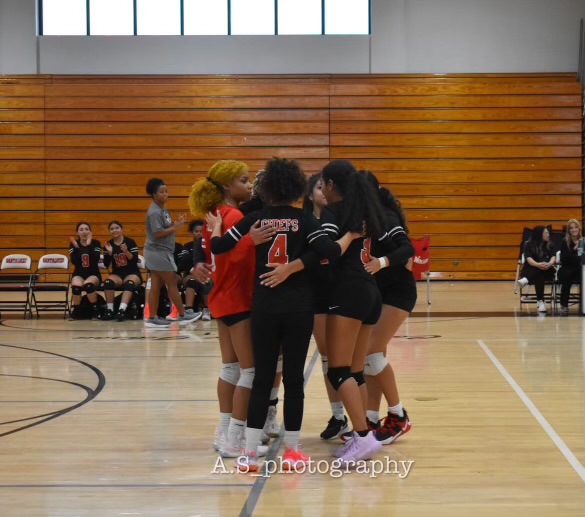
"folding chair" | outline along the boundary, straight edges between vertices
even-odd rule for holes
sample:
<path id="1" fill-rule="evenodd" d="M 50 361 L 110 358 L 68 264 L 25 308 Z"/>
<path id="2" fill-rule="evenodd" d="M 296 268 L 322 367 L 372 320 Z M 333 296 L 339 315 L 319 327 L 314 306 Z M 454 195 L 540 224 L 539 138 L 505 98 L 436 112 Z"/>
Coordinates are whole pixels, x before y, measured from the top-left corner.
<path id="1" fill-rule="evenodd" d="M 426 235 L 419 239 L 411 238 L 411 241 L 415 250 L 415 255 L 413 261 L 413 274 L 416 281 L 426 280 L 427 288 L 427 303 L 431 305 L 430 290 L 430 236 Z"/>
<path id="2" fill-rule="evenodd" d="M 31 318 L 33 306 L 39 319 L 39 312 L 44 311 L 51 312 L 55 312 L 63 310 L 63 316 L 65 320 L 69 307 L 69 294 L 71 279 L 71 274 L 69 270 L 69 258 L 61 254 L 48 254 L 40 258 L 37 269 L 32 279 L 30 292 Z M 45 299 L 41 300 L 36 296 L 40 293 L 64 293 L 64 299 Z"/>
<path id="3" fill-rule="evenodd" d="M 0 266 L 0 293 L 25 293 L 25 300 L 12 299 L 10 300 L 0 299 L 0 305 L 5 312 L 18 312 L 23 311 L 23 317 L 25 320 L 30 309 L 30 293 L 32 278 L 32 259 L 28 255 L 22 254 L 12 254 L 4 257 Z"/>

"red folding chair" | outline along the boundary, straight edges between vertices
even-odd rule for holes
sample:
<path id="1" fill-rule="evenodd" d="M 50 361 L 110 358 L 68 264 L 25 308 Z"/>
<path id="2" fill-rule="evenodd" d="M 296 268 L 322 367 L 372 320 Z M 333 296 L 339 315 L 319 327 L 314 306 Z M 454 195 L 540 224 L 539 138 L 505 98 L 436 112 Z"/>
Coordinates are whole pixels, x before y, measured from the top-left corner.
<path id="1" fill-rule="evenodd" d="M 431 305 L 430 290 L 430 237 L 428 235 L 418 239 L 411 238 L 411 241 L 415 250 L 415 253 L 413 261 L 413 273 L 415 280 L 419 281 L 422 280 L 426 280 L 427 286 L 427 303 Z"/>

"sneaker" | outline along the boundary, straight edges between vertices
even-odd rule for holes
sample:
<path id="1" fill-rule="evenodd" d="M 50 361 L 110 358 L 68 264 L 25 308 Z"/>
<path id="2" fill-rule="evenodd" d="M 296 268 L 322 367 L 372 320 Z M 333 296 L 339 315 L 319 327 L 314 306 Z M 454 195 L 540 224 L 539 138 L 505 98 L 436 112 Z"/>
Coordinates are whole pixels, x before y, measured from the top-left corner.
<path id="1" fill-rule="evenodd" d="M 239 436 L 235 437 L 234 441 L 230 443 L 230 439 L 228 436 L 224 436 L 219 445 L 218 451 L 221 456 L 225 458 L 237 458 L 242 455 L 242 451 L 245 450 L 245 432 L 242 432 Z M 256 453 L 258 457 L 266 456 L 268 452 L 268 447 L 264 445 L 259 444 Z"/>
<path id="2" fill-rule="evenodd" d="M 337 438 L 349 431 L 348 420 L 346 416 L 344 416 L 343 420 L 339 420 L 333 415 L 328 422 L 326 429 L 319 435 L 322 440 L 329 440 Z"/>
<path id="3" fill-rule="evenodd" d="M 270 440 L 270 436 L 263 431 L 262 434 L 260 441 L 260 442 L 262 445 L 266 445 L 268 444 Z"/>
<path id="4" fill-rule="evenodd" d="M 401 436 L 411 430 L 412 424 L 405 409 L 404 413 L 403 417 L 398 417 L 397 415 L 389 413 L 384 419 L 383 424 L 380 429 L 375 432 L 375 436 L 378 441 L 384 445 L 387 445 L 392 443 Z"/>
<path id="5" fill-rule="evenodd" d="M 80 306 L 73 306 L 71 310 L 70 311 L 70 317 L 73 319 L 78 319 L 80 314 L 79 307 Z"/>
<path id="6" fill-rule="evenodd" d="M 114 317 L 114 311 L 110 310 L 112 309 L 107 309 L 102 318 L 105 321 L 111 321 Z"/>
<path id="7" fill-rule="evenodd" d="M 202 313 L 202 320 L 205 321 L 210 321 L 211 319 L 211 314 L 209 309 L 207 308 L 203 308 Z"/>
<path id="8" fill-rule="evenodd" d="M 569 314 L 569 309 L 567 305 L 567 307 L 561 306 L 560 309 L 560 315 L 563 316 L 568 316 Z"/>
<path id="9" fill-rule="evenodd" d="M 146 320 L 150 319 L 150 306 L 147 302 L 144 307 L 143 314 L 143 319 Z"/>
<path id="10" fill-rule="evenodd" d="M 237 469 L 241 473 L 254 473 L 258 471 L 258 458 L 257 454 L 249 452 L 242 450 L 235 463 Z"/>
<path id="11" fill-rule="evenodd" d="M 349 437 L 345 440 L 343 445 L 342 446 L 335 449 L 332 453 L 333 456 L 337 458 L 341 458 L 348 451 L 351 446 L 351 443 L 356 435 L 353 431 L 348 432 L 350 433 L 344 433 L 349 435 Z"/>
<path id="12" fill-rule="evenodd" d="M 213 445 L 213 449 L 214 447 L 215 451 L 219 452 L 220 447 L 224 440 L 225 440 L 225 436 L 222 430 L 221 431 L 221 426 L 218 426 L 215 431 Z"/>
<path id="13" fill-rule="evenodd" d="M 179 312 L 176 306 L 174 305 L 172 305 L 171 312 L 169 315 L 167 315 L 165 319 L 169 321 L 177 321 L 179 318 Z"/>
<path id="14" fill-rule="evenodd" d="M 282 462 L 282 466 L 284 470 L 295 470 L 302 465 L 304 470 L 311 459 L 310 457 L 304 454 L 299 450 L 295 450 L 291 448 L 287 448 L 284 453 Z"/>
<path id="15" fill-rule="evenodd" d="M 366 418 L 366 422 L 369 430 L 374 432 L 378 430 L 381 426 L 380 420 L 376 423 Z M 340 437 L 341 441 L 345 442 L 350 439 L 352 438 L 353 434 L 352 432 L 346 432 L 340 435 Z"/>
<path id="16" fill-rule="evenodd" d="M 125 311 L 121 310 L 119 310 L 116 315 L 116 320 L 119 322 L 123 322 L 125 319 Z"/>
<path id="17" fill-rule="evenodd" d="M 537 311 L 541 313 L 546 313 L 547 311 L 544 301 L 541 300 L 537 302 Z"/>
<path id="18" fill-rule="evenodd" d="M 152 328 L 154 328 L 165 329 L 170 327 L 171 322 L 161 318 L 157 317 L 156 318 L 150 319 L 145 320 L 145 327 Z"/>
<path id="19" fill-rule="evenodd" d="M 92 319 L 99 319 L 100 312 L 98 307 L 97 304 L 93 304 L 92 307 Z"/>
<path id="20" fill-rule="evenodd" d="M 529 280 L 525 277 L 518 280 L 518 286 L 519 284 L 521 288 L 525 287 L 527 284 L 528 286 Z"/>
<path id="21" fill-rule="evenodd" d="M 374 434 L 371 430 L 364 438 L 356 434 L 353 439 L 349 441 L 350 444 L 347 451 L 340 458 L 342 463 L 348 465 L 351 463 L 355 464 L 357 461 L 369 459 L 382 448 L 382 444 L 375 438 Z"/>
<path id="22" fill-rule="evenodd" d="M 277 421 L 277 406 L 269 406 L 266 420 L 265 425 L 263 429 L 264 433 L 270 437 L 275 438 L 280 435 L 280 426 Z"/>
<path id="23" fill-rule="evenodd" d="M 200 312 L 195 312 L 191 309 L 187 310 L 186 310 L 183 316 L 178 316 L 177 322 L 181 325 L 185 325 L 198 320 L 202 317 L 202 313 Z"/>

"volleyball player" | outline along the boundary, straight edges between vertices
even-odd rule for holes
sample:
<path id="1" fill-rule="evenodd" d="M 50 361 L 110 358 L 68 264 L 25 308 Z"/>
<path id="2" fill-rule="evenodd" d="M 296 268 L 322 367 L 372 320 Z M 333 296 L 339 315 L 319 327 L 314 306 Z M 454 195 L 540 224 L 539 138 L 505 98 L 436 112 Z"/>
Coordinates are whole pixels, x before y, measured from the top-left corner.
<path id="1" fill-rule="evenodd" d="M 174 262 L 177 267 L 175 278 L 176 278 L 176 283 L 180 296 L 183 289 L 183 274 L 182 265 L 185 259 L 188 254 L 188 250 L 185 249 L 183 245 L 178 242 L 175 242 L 173 254 L 173 258 Z M 166 316 L 166 320 L 173 321 L 177 321 L 179 317 L 179 312 L 177 306 L 173 303 L 171 303 L 171 308 L 170 313 Z M 194 307 L 185 305 L 185 310 L 192 309 Z"/>
<path id="2" fill-rule="evenodd" d="M 378 194 L 388 222 L 389 238 L 372 241 L 372 258 L 365 267 L 375 278 L 382 297 L 382 314 L 371 335 L 364 371 L 367 385 L 368 396 L 367 419 L 378 424 L 381 395 L 383 392 L 388 404 L 388 411 L 382 425 L 376 425 L 375 438 L 386 446 L 410 430 L 412 424 L 400 400 L 394 372 L 386 357 L 388 344 L 414 307 L 417 299 L 416 283 L 412 271 L 412 261 L 415 251 L 409 238 L 405 218 L 399 203 L 388 189 L 381 187 L 377 179 L 370 171 L 363 172 Z"/>
<path id="3" fill-rule="evenodd" d="M 323 258 L 319 268 L 314 268 L 308 271 L 315 298 L 315 312 L 313 333 L 321 358 L 322 370 L 326 389 L 332 412 L 332 416 L 325 429 L 320 435 L 321 439 L 326 440 L 334 439 L 349 431 L 347 418 L 344 413 L 344 407 L 339 395 L 332 387 L 327 377 L 328 363 L 326 347 L 326 318 L 328 311 L 328 295 L 330 287 L 330 266 L 327 260 Z M 305 212 L 313 214 L 319 221 L 322 209 L 327 205 L 327 201 L 322 191 L 323 182 L 320 174 L 314 174 L 309 178 L 307 190 L 303 200 L 303 208 Z"/>
<path id="4" fill-rule="evenodd" d="M 102 250 L 100 241 L 93 239 L 91 227 L 89 223 L 85 222 L 79 222 L 76 228 L 78 238 L 70 237 L 71 246 L 69 250 L 71 261 L 74 265 L 74 269 L 71 282 L 72 288 L 72 306 L 71 317 L 75 319 L 80 317 L 79 310 L 82 292 L 85 291 L 92 308 L 92 317 L 98 317 L 97 296 L 96 289 L 101 283 L 101 274 L 99 269 L 99 265 Z"/>
<path id="5" fill-rule="evenodd" d="M 145 327 L 158 328 L 168 327 L 171 322 L 158 317 L 156 313 L 159 303 L 160 290 L 163 284 L 166 285 L 169 297 L 179 310 L 178 322 L 182 325 L 195 321 L 202 315 L 191 310 L 185 311 L 177 286 L 176 279 L 177 266 L 174 261 L 173 256 L 175 245 L 175 233 L 183 226 L 186 216 L 182 215 L 173 223 L 169 212 L 165 207 L 168 200 L 168 193 L 167 186 L 162 179 L 152 178 L 147 182 L 146 191 L 153 201 L 148 210 L 146 218 L 146 243 L 144 248 L 146 264 L 151 276 L 151 286 L 148 303 L 151 308 L 149 317 L 145 323 Z"/>
<path id="6" fill-rule="evenodd" d="M 114 309 L 115 289 L 123 288 L 121 302 L 115 318 L 119 321 L 123 321 L 125 317 L 125 312 L 137 288 L 143 283 L 138 265 L 139 248 L 134 240 L 125 236 L 123 232 L 123 224 L 115 220 L 108 224 L 108 229 L 112 237 L 105 245 L 103 262 L 106 268 L 112 265 L 112 272 L 104 282 L 104 291 L 107 305 L 107 309 L 103 319 L 111 321 L 114 317 Z"/>
<path id="7" fill-rule="evenodd" d="M 189 233 L 193 236 L 193 240 L 182 245 L 186 253 L 182 256 L 179 268 L 184 272 L 183 282 L 183 286 L 185 290 L 185 304 L 186 308 L 192 308 L 197 311 L 202 310 L 202 321 L 210 321 L 211 317 L 209 309 L 207 305 L 207 296 L 208 292 L 205 286 L 196 280 L 190 270 L 194 267 L 194 246 L 201 240 L 204 223 L 203 219 L 195 219 L 189 223 Z"/>
<path id="8" fill-rule="evenodd" d="M 276 158 L 269 161 L 260 180 L 260 192 L 268 206 L 258 212 L 253 212 L 227 231 L 220 239 L 222 217 L 208 213 L 207 220 L 208 226 L 213 228 L 211 250 L 218 258 L 242 240 L 253 226 L 273 227 L 273 235 L 269 241 L 256 247 L 256 279 L 252 304 L 252 340 L 254 352 L 255 374 L 248 413 L 245 456 L 238 465 L 249 471 L 257 470 L 257 445 L 261 437 L 268 410 L 269 399 L 277 367 L 279 353 L 282 348 L 283 361 L 285 445 L 283 465 L 290 469 L 309 460 L 299 449 L 299 439 L 304 407 L 304 386 L 303 371 L 313 327 L 314 308 L 313 295 L 308 275 L 304 272 L 305 261 L 310 261 L 313 254 L 307 254 L 309 243 L 321 255 L 335 261 L 360 234 L 347 233 L 335 243 L 326 235 L 313 215 L 291 205 L 302 196 L 306 188 L 306 178 L 296 161 Z M 265 283 L 262 276 L 279 263 L 299 267 L 299 272 L 282 282 L 276 281 L 274 275 Z"/>

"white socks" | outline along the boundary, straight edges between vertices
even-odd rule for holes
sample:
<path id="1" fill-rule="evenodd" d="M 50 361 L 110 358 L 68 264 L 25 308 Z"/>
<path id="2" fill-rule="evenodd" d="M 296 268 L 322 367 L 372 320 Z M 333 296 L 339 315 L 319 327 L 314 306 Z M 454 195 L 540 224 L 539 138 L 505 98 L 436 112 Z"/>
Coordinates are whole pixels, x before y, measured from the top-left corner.
<path id="1" fill-rule="evenodd" d="M 366 415 L 368 420 L 369 420 L 374 423 L 378 423 L 380 419 L 379 412 L 380 411 L 367 410 L 367 414 Z"/>
<path id="2" fill-rule="evenodd" d="M 220 429 L 224 436 L 227 436 L 228 430 L 229 425 L 231 417 L 231 413 L 221 413 L 220 411 Z"/>
<path id="3" fill-rule="evenodd" d="M 270 398 L 270 400 L 274 400 L 278 398 L 279 388 L 280 387 L 273 387 L 271 391 Z"/>
<path id="4" fill-rule="evenodd" d="M 290 448 L 297 451 L 299 447 L 300 431 L 289 431 L 285 429 L 284 440 L 286 448 Z"/>
<path id="5" fill-rule="evenodd" d="M 120 302 L 119 310 L 121 311 L 125 311 L 127 307 L 127 304 L 122 302 L 121 304 Z"/>
<path id="6" fill-rule="evenodd" d="M 107 303 L 107 309 L 113 311 L 114 309 L 114 303 Z"/>
<path id="7" fill-rule="evenodd" d="M 330 404 L 333 416 L 338 420 L 343 421 L 344 419 L 344 407 L 343 402 L 333 402 Z"/>
<path id="8" fill-rule="evenodd" d="M 388 412 L 392 414 L 396 415 L 399 417 L 403 417 L 404 415 L 403 406 L 401 402 L 399 402 L 396 406 L 390 407 L 389 405 L 388 410 Z"/>
<path id="9" fill-rule="evenodd" d="M 245 431 L 245 440 L 246 444 L 245 446 L 247 453 L 257 454 L 258 446 L 262 436 L 263 429 L 248 428 L 247 427 Z"/>

